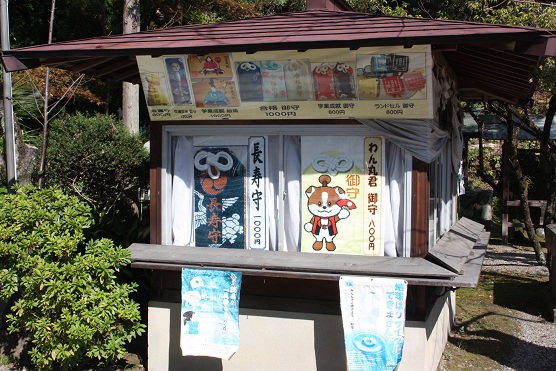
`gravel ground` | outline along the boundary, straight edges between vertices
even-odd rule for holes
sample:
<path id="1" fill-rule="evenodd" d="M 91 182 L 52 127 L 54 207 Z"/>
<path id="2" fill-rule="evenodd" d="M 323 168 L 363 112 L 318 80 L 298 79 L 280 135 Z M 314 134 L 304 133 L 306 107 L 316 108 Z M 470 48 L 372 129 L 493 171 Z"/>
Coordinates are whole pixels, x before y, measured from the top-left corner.
<path id="1" fill-rule="evenodd" d="M 514 352 L 512 359 L 502 370 L 506 371 L 539 370 L 556 370 L 556 323 L 547 321 L 543 318 L 515 310 L 515 316 L 519 324 L 520 332 L 516 334 Z M 534 252 L 519 250 L 510 246 L 502 245 L 489 245 L 483 265 L 483 271 L 500 273 L 548 277 L 548 268 L 537 265 Z"/>

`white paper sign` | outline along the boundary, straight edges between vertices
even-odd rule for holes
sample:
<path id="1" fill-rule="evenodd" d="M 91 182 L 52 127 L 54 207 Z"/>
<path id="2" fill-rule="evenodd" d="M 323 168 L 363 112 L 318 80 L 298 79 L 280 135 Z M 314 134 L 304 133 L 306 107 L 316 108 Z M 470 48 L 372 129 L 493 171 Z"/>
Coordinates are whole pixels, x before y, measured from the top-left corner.
<path id="1" fill-rule="evenodd" d="M 353 371 L 357 370 L 374 371 L 394 370 L 401 360 L 404 340 L 405 314 L 405 306 L 407 291 L 407 282 L 399 279 L 343 276 L 340 280 L 340 297 L 346 354 L 349 370 Z"/>

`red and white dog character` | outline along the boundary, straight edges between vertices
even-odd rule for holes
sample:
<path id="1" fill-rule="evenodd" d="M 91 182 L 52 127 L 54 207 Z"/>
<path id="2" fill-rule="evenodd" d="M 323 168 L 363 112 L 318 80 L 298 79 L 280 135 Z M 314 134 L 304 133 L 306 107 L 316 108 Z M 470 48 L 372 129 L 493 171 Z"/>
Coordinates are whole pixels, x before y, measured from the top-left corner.
<path id="1" fill-rule="evenodd" d="M 320 187 L 310 186 L 305 192 L 308 198 L 308 209 L 312 215 L 311 221 L 304 225 L 304 229 L 315 237 L 315 241 L 312 246 L 314 250 L 318 251 L 322 249 L 324 245 L 328 251 L 333 251 L 337 248 L 333 241 L 334 237 L 338 234 L 337 222 L 342 219 L 346 219 L 350 214 L 349 210 L 355 208 L 355 204 L 347 198 L 344 190 L 340 187 L 332 187 L 328 186 L 331 180 L 330 175 L 321 175 L 319 178 Z"/>

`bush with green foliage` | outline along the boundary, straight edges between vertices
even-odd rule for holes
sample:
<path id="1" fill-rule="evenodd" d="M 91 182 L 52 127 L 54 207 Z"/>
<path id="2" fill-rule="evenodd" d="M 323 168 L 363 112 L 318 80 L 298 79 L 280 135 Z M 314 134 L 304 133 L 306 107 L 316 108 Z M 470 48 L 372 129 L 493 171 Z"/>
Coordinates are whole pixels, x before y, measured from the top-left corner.
<path id="1" fill-rule="evenodd" d="M 50 129 L 47 151 L 47 163 L 45 177 L 46 185 L 56 185 L 72 191 L 94 207 L 97 212 L 108 212 L 119 203 L 128 203 L 136 197 L 138 187 L 146 188 L 148 184 L 149 166 L 149 154 L 145 149 L 139 135 L 131 134 L 123 127 L 122 123 L 112 116 L 98 114 L 91 117 L 78 113 L 73 115 L 64 115 L 53 122 Z"/>
<path id="2" fill-rule="evenodd" d="M 92 221 L 90 208 L 76 197 L 66 195 L 60 190 L 55 188 L 35 189 L 30 187 L 16 188 L 16 194 L 0 195 L 0 299 L 14 302 L 7 317 L 8 331 L 28 337 L 30 358 L 38 370 L 65 370 L 113 363 L 125 353 L 125 345 L 145 331 L 145 326 L 141 324 L 138 304 L 128 296 L 136 290 L 136 284 L 119 284 L 116 279 L 116 272 L 130 261 L 128 251 L 114 245 L 112 241 L 106 239 L 87 240 L 84 233 Z"/>

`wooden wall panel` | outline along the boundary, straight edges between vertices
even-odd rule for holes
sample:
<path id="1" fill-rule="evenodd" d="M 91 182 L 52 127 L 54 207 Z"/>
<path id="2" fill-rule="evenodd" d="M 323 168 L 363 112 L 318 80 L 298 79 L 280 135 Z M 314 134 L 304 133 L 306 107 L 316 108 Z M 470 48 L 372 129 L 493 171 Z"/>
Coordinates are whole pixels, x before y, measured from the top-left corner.
<path id="1" fill-rule="evenodd" d="M 423 257 L 428 253 L 429 209 L 430 190 L 429 175 L 429 164 L 428 164 L 413 157 L 412 186 L 412 193 L 411 218 L 412 222 L 411 231 L 411 257 Z"/>
<path id="2" fill-rule="evenodd" d="M 161 170 L 162 164 L 161 160 L 162 154 L 162 125 L 151 122 L 150 127 L 150 242 L 154 244 L 162 244 L 162 229 L 161 218 L 162 214 L 161 191 Z"/>

